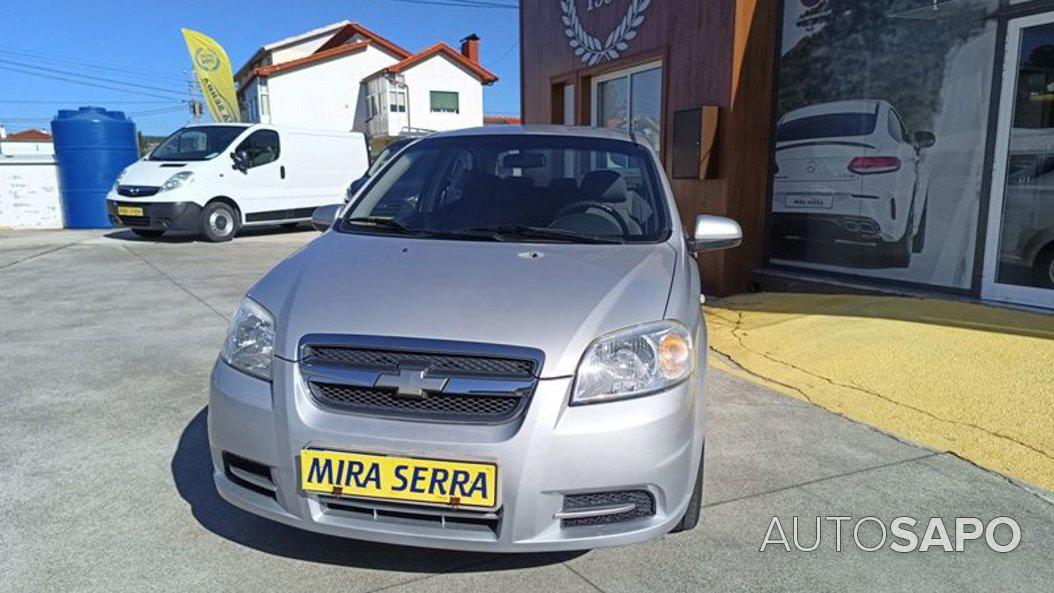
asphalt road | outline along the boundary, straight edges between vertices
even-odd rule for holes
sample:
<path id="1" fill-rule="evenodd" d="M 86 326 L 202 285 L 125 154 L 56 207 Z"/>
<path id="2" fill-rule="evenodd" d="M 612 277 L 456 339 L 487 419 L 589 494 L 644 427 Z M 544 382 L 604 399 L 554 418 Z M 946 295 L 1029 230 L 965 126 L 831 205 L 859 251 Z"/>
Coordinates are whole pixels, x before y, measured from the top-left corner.
<path id="1" fill-rule="evenodd" d="M 260 233 L 217 246 L 179 237 L 158 242 L 137 240 L 126 232 L 0 232 L 0 591 L 434 591 L 834 590 L 1049 590 L 1054 574 L 1054 505 L 1045 494 L 1032 492 L 948 454 L 927 450 L 721 372 L 711 373 L 703 521 L 697 530 L 641 545 L 579 554 L 508 556 L 456 553 L 370 544 L 310 534 L 253 517 L 222 502 L 212 487 L 205 432 L 207 378 L 233 309 L 248 286 L 276 262 L 315 236 L 313 232 Z M 954 517 L 1011 517 L 1021 526 L 1021 544 L 1008 554 L 990 551 L 981 540 L 967 543 L 965 551 L 863 552 L 853 544 L 851 525 L 865 516 L 916 518 L 923 526 L 934 516 L 954 528 Z M 852 516 L 837 552 L 833 521 L 823 521 L 819 549 L 807 553 L 772 544 L 759 551 L 775 515 L 791 537 L 792 516 L 800 518 L 800 544 L 812 545 L 815 517 Z M 878 542 L 875 525 L 863 525 L 860 539 L 868 546 Z"/>

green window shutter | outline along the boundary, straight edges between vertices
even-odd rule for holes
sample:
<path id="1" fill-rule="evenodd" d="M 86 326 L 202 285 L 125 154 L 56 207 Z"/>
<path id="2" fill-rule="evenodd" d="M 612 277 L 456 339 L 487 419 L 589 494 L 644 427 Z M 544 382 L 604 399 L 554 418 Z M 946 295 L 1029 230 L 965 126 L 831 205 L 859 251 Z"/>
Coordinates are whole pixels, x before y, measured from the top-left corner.
<path id="1" fill-rule="evenodd" d="M 431 91 L 430 94 L 431 112 L 438 112 L 459 113 L 459 96 L 457 92 Z"/>

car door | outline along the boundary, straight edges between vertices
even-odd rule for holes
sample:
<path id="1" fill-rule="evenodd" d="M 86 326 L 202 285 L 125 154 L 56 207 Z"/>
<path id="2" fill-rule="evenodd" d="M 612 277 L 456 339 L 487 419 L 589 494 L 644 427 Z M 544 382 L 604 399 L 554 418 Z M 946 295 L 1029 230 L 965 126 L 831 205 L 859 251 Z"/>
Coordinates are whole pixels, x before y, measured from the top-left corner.
<path id="1" fill-rule="evenodd" d="M 243 155 L 247 166 L 243 171 L 233 171 L 232 193 L 246 217 L 246 222 L 258 222 L 285 217 L 280 211 L 285 210 L 284 185 L 285 173 L 281 156 L 281 138 L 277 131 L 270 129 L 260 129 L 251 133 L 235 148 L 235 152 Z"/>

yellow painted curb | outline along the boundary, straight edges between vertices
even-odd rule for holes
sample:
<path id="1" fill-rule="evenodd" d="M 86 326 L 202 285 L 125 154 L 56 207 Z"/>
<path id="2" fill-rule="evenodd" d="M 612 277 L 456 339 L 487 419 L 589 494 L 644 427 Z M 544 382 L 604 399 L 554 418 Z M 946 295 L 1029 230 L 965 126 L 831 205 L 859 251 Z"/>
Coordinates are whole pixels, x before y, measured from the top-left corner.
<path id="1" fill-rule="evenodd" d="M 754 294 L 722 300 L 705 306 L 711 348 L 741 367 L 737 368 L 712 357 L 718 368 L 935 449 L 949 451 L 998 472 L 1047 489 L 1054 489 L 1054 316 L 934 299 L 836 295 Z"/>

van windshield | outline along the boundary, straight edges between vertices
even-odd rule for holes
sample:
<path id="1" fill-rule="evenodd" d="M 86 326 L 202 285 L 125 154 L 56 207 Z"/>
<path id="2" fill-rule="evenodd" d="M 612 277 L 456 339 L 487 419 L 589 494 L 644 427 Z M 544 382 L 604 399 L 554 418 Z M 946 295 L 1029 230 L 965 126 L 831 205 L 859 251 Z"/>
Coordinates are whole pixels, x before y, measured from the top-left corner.
<path id="1" fill-rule="evenodd" d="M 669 208 L 650 154 L 639 145 L 626 141 L 579 137 L 520 134 L 422 139 L 400 153 L 362 193 L 338 225 L 340 232 L 394 234 L 420 237 L 491 241 L 595 243 L 632 243 L 664 241 L 671 234 Z"/>
<path id="2" fill-rule="evenodd" d="M 211 159 L 224 151 L 246 128 L 242 126 L 204 126 L 182 128 L 167 138 L 150 153 L 149 160 L 156 161 L 199 161 Z"/>

